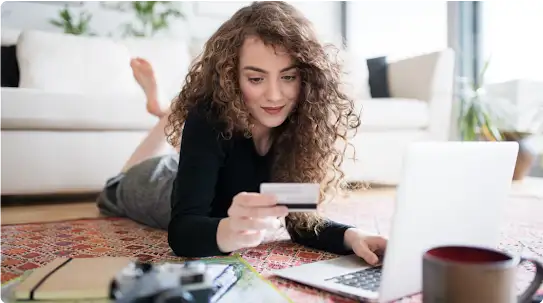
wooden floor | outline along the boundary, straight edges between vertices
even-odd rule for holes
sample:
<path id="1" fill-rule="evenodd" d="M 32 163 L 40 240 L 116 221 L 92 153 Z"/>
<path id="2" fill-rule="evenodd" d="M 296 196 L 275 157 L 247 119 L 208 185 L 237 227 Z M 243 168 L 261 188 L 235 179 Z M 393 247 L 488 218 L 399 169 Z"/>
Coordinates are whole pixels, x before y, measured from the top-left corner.
<path id="1" fill-rule="evenodd" d="M 92 218 L 98 218 L 100 215 L 98 210 L 94 202 L 90 201 L 86 202 L 72 202 L 38 204 L 28 205 L 2 206 L 1 211 L 1 225 L 10 224 L 34 223 L 39 222 L 51 222 L 75 219 Z"/>
<path id="2" fill-rule="evenodd" d="M 18 203 L 15 205 L 7 205 L 3 203 L 1 210 L 1 224 L 20 224 L 25 223 L 48 222 L 76 219 L 91 218 L 97 218 L 101 216 L 93 200 L 87 201 L 70 201 L 38 203 L 33 202 L 28 204 Z M 528 178 L 520 182 L 514 182 L 512 188 L 512 195 L 516 195 L 536 197 L 543 199 L 543 178 Z M 377 195 L 384 195 L 394 197 L 395 193 L 395 188 L 391 187 L 385 187 L 366 190 L 353 191 L 351 194 L 361 199 L 371 199 Z"/>

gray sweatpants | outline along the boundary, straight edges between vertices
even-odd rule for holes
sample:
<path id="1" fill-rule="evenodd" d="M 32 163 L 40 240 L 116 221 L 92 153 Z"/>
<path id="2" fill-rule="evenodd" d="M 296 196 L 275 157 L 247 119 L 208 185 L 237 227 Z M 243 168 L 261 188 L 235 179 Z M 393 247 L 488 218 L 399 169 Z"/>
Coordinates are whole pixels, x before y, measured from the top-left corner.
<path id="1" fill-rule="evenodd" d="M 103 190 L 100 194 L 97 200 L 97 205 L 101 213 L 107 216 L 127 217 L 135 221 L 151 227 L 163 229 L 167 229 L 170 218 L 171 210 L 171 204 L 170 200 L 173 183 L 177 173 L 179 154 L 169 154 L 146 160 L 132 167 L 128 170 L 108 180 Z"/>

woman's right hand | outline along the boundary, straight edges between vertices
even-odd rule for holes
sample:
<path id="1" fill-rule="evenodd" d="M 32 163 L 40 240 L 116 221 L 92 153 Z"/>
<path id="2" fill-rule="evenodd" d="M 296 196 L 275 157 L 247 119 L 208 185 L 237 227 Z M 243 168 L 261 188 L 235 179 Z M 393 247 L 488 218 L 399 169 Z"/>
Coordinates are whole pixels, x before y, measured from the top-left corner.
<path id="1" fill-rule="evenodd" d="M 220 250 L 225 253 L 228 253 L 239 249 L 258 246 L 262 241 L 265 235 L 266 230 L 276 229 L 280 227 L 280 217 L 284 217 L 288 215 L 288 208 L 284 206 L 277 206 L 275 197 L 256 193 L 250 193 L 242 192 L 235 196 L 231 205 L 228 211 L 228 217 L 221 220 L 218 227 L 217 234 L 217 243 Z"/>

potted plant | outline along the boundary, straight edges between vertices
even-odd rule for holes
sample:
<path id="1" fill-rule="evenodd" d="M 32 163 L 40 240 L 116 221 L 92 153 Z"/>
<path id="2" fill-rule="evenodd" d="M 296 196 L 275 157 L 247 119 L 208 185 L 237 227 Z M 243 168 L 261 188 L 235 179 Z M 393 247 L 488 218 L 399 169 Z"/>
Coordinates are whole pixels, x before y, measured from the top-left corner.
<path id="1" fill-rule="evenodd" d="M 535 159 L 535 154 L 526 144 L 526 140 L 531 137 L 543 134 L 543 105 L 540 103 L 527 109 L 520 109 L 507 100 L 489 97 L 484 88 L 484 77 L 489 65 L 489 61 L 487 59 L 480 73 L 476 82 L 466 83 L 465 88 L 461 96 L 460 101 L 461 106 L 458 122 L 458 127 L 461 139 L 465 141 L 477 141 L 481 140 L 492 141 L 514 141 L 518 142 L 520 147 L 514 174 L 513 180 L 521 180 L 526 174 L 531 167 Z M 516 122 L 518 118 L 527 114 L 532 116 L 529 122 L 521 127 Z"/>
<path id="2" fill-rule="evenodd" d="M 77 35 L 87 35 L 91 36 L 94 35 L 89 26 L 92 16 L 89 12 L 85 11 L 81 11 L 79 14 L 78 19 L 75 18 L 70 11 L 66 5 L 62 10 L 59 11 L 59 19 L 51 19 L 49 22 L 55 26 L 59 27 L 63 29 L 64 33 L 68 34 Z"/>
<path id="3" fill-rule="evenodd" d="M 185 15 L 178 9 L 179 2 L 171 1 L 131 1 L 127 2 L 103 2 L 102 6 L 124 12 L 131 11 L 135 13 L 136 21 L 124 24 L 123 37 L 154 37 L 156 34 L 169 28 L 171 20 L 178 18 L 184 19 Z"/>
<path id="4" fill-rule="evenodd" d="M 502 137 L 496 123 L 499 118 L 489 99 L 486 95 L 484 88 L 484 76 L 488 68 L 489 61 L 486 61 L 476 81 L 465 83 L 463 91 L 460 100 L 460 111 L 458 124 L 461 140 L 468 141 L 480 140 L 499 141 Z"/>
<path id="5" fill-rule="evenodd" d="M 534 140 L 543 140 L 543 103 L 532 105 L 523 109 L 513 106 L 509 103 L 504 103 L 504 115 L 506 118 L 501 120 L 500 131 L 504 140 L 518 142 L 520 148 L 515 170 L 514 180 L 521 180 L 533 166 L 538 154 L 542 153 L 533 143 Z"/>

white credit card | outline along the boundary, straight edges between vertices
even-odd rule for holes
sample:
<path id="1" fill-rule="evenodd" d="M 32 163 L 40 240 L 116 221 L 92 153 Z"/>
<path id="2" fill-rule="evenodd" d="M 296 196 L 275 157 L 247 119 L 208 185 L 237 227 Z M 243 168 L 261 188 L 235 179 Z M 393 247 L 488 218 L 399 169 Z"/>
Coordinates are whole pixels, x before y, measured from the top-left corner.
<path id="1" fill-rule="evenodd" d="M 320 184 L 316 183 L 262 183 L 260 187 L 260 193 L 275 195 L 278 201 L 277 205 L 283 205 L 289 208 L 289 212 L 311 212 L 316 211 L 320 193 Z"/>

